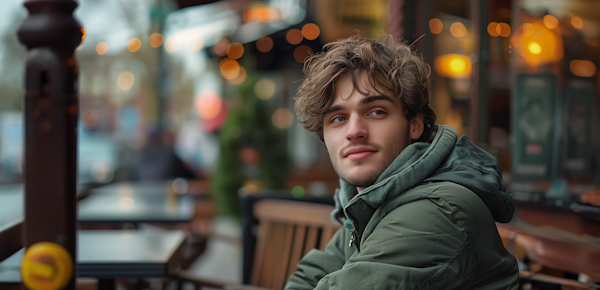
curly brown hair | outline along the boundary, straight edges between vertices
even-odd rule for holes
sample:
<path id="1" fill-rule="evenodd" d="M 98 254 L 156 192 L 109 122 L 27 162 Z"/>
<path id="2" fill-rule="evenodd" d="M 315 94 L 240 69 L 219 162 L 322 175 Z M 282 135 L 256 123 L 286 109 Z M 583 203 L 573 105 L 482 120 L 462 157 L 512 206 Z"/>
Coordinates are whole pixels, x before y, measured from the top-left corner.
<path id="1" fill-rule="evenodd" d="M 304 77 L 295 98 L 295 109 L 305 129 L 316 134 L 323 142 L 323 116 L 334 101 L 334 82 L 351 72 L 355 89 L 364 94 L 357 86 L 357 79 L 362 72 L 367 72 L 369 86 L 381 94 L 379 88 L 383 90 L 391 97 L 401 102 L 404 116 L 411 121 L 420 111 L 424 116 L 424 132 L 417 141 L 427 141 L 431 134 L 436 118 L 435 114 L 429 105 L 431 67 L 416 52 L 413 47 L 400 40 L 396 40 L 390 35 L 384 35 L 378 40 L 366 37 L 358 33 L 351 37 L 326 44 L 321 52 L 313 55 L 304 62 Z"/>

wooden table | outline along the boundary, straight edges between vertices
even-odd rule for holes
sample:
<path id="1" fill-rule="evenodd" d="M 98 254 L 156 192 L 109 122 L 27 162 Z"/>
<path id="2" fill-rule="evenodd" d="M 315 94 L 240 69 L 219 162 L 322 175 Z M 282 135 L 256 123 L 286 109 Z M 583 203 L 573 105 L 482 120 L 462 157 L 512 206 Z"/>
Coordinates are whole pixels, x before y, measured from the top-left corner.
<path id="1" fill-rule="evenodd" d="M 96 230 L 92 231 L 78 231 L 78 258 L 77 273 L 78 277 L 91 277 L 99 279 L 99 288 L 114 289 L 114 278 L 130 278 L 165 277 L 171 274 L 178 266 L 181 256 L 181 250 L 186 237 L 184 231 L 176 230 Z M 0 283 L 21 283 L 20 272 L 21 260 L 25 250 L 22 249 L 1 263 L 0 264 Z"/>

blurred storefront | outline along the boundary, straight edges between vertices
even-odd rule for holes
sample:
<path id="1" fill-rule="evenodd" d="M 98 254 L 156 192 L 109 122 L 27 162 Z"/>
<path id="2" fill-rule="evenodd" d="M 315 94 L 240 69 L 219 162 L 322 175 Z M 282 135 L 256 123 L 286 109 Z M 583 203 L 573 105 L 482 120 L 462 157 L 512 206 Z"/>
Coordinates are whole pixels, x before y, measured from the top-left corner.
<path id="1" fill-rule="evenodd" d="M 553 203 L 574 201 L 595 204 L 600 177 L 599 162 L 597 66 L 600 47 L 599 5 L 590 1 L 480 1 L 324 0 L 146 1 L 81 1 L 75 15 L 85 29 L 83 42 L 76 52 L 79 64 L 80 132 L 79 182 L 105 183 L 135 179 L 135 153 L 148 146 L 153 135 L 163 132 L 159 141 L 171 149 L 187 168 L 201 178 L 213 176 L 231 196 L 241 187 L 250 192 L 266 188 L 294 189 L 297 195 L 329 195 L 337 185 L 337 179 L 329 163 L 327 151 L 320 140 L 303 130 L 293 112 L 293 98 L 301 78 L 304 59 L 330 41 L 350 35 L 358 30 L 375 38 L 387 31 L 417 47 L 433 69 L 432 105 L 439 124 L 448 124 L 493 154 L 501 164 L 505 179 L 518 199 Z M 19 0 L 1 2 L 2 60 L 0 86 L 4 95 L 0 104 L 0 183 L 20 182 L 22 134 L 22 65 L 26 50 L 16 40 L 15 32 L 26 13 Z"/>

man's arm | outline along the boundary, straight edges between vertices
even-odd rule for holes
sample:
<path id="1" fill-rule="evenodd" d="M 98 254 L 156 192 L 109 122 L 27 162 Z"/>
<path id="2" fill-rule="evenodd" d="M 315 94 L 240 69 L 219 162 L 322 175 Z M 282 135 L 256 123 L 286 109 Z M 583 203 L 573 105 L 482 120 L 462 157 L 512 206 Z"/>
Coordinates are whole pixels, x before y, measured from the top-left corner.
<path id="1" fill-rule="evenodd" d="M 370 236 L 361 246 L 361 252 L 349 259 L 341 269 L 331 273 L 322 278 L 315 289 L 468 289 L 477 266 L 472 242 L 462 227 L 463 222 L 453 208 L 445 199 L 430 195 L 429 198 L 414 201 L 397 208 L 384 217 Z"/>
<path id="2" fill-rule="evenodd" d="M 290 277 L 284 289 L 295 290 L 314 289 L 319 281 L 325 276 L 330 273 L 340 270 L 345 262 L 344 243 L 346 247 L 348 247 L 347 242 L 349 235 L 347 230 L 343 227 L 339 229 L 323 251 L 313 249 L 299 261 L 297 271 Z M 344 242 L 344 236 L 346 236 L 346 242 Z"/>

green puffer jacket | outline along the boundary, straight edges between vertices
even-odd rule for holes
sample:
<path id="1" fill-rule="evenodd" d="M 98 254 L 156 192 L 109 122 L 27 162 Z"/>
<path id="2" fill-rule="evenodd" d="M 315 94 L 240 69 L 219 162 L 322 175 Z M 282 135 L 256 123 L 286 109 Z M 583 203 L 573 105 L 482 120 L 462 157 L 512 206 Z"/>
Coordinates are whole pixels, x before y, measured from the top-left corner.
<path id="1" fill-rule="evenodd" d="M 298 269 L 288 280 L 285 289 L 507 289 L 519 289 L 517 260 L 503 248 L 494 220 L 507 223 L 512 218 L 514 207 L 512 199 L 504 186 L 499 165 L 491 155 L 474 145 L 464 136 L 457 140 L 457 133 L 450 127 L 436 125 L 430 143 L 418 142 L 407 147 L 382 174 L 375 183 L 358 194 L 355 188 L 341 180 L 341 189 L 336 195 L 336 210 L 331 216 L 347 225 L 337 232 L 324 251 L 312 250 L 299 262 Z"/>

